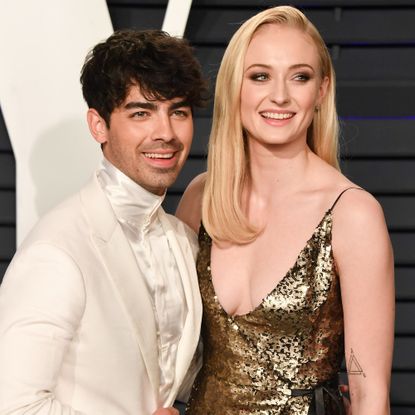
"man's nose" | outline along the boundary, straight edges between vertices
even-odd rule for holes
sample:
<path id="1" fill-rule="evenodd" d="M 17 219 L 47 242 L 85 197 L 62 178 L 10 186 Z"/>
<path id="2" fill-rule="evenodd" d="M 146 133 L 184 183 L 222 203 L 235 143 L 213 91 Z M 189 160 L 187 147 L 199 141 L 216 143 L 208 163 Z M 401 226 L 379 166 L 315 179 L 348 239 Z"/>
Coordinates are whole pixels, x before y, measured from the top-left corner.
<path id="1" fill-rule="evenodd" d="M 176 138 L 175 136 L 175 132 L 173 126 L 171 117 L 167 114 L 161 114 L 158 118 L 156 122 L 156 128 L 153 135 L 153 139 L 156 140 L 170 141 Z"/>

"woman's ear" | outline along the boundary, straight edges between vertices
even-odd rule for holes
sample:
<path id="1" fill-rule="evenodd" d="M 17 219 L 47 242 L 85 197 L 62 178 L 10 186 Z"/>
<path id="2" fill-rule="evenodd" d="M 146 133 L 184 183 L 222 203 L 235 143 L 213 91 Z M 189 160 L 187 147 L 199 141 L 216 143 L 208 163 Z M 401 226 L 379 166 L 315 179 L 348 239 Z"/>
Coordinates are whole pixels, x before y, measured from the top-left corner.
<path id="1" fill-rule="evenodd" d="M 91 134 L 96 141 L 101 144 L 104 144 L 107 140 L 108 133 L 108 129 L 105 121 L 95 109 L 89 107 L 87 114 L 87 121 Z"/>
<path id="2" fill-rule="evenodd" d="M 320 85 L 319 88 L 317 101 L 316 106 L 320 106 L 328 90 L 328 89 L 330 82 L 329 78 L 326 75 L 322 80 Z"/>

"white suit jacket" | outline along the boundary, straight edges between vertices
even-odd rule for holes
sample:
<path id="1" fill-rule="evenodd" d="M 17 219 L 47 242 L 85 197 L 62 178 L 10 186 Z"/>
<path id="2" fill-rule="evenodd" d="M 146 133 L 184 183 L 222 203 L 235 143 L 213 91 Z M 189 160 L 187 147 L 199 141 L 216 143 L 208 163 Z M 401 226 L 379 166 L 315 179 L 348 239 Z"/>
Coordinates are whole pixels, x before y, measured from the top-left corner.
<path id="1" fill-rule="evenodd" d="M 95 177 L 84 189 L 46 215 L 35 227 L 16 254 L 7 271 L 0 289 L 0 415 L 36 414 L 41 415 L 150 415 L 158 406 L 171 406 L 189 368 L 198 343 L 201 318 L 201 303 L 197 281 L 194 258 L 197 248 L 195 238 L 184 224 L 159 209 L 159 217 L 167 236 L 182 278 L 188 311 L 177 354 L 174 385 L 166 402 L 160 402 L 158 397 L 159 373 L 155 318 L 150 297 L 130 246 L 106 198 Z"/>

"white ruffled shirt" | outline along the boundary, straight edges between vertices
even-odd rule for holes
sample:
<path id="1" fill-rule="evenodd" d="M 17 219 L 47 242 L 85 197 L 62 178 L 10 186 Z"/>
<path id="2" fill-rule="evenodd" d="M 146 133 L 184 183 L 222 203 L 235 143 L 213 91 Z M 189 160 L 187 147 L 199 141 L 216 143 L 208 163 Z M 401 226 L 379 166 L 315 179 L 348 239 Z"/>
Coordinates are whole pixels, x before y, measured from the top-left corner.
<path id="1" fill-rule="evenodd" d="M 97 174 L 99 182 L 108 199 L 136 257 L 137 263 L 145 279 L 152 300 L 157 327 L 160 380 L 159 398 L 160 402 L 165 400 L 174 381 L 177 349 L 186 317 L 187 309 L 184 292 L 176 261 L 158 216 L 158 211 L 165 197 L 153 194 L 140 186 L 104 158 Z"/>

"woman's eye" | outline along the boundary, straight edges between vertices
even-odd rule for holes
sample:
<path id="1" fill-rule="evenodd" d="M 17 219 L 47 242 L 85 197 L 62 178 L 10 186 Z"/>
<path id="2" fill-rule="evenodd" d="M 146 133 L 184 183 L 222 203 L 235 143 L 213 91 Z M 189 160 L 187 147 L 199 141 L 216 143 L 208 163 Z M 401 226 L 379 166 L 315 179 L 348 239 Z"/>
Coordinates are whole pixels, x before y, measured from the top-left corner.
<path id="1" fill-rule="evenodd" d="M 295 75 L 294 79 L 302 82 L 306 82 L 307 81 L 311 78 L 310 75 L 306 74 L 298 74 L 296 75 Z"/>
<path id="2" fill-rule="evenodd" d="M 269 78 L 267 73 L 255 73 L 250 76 L 251 79 L 255 81 L 265 81 Z"/>

